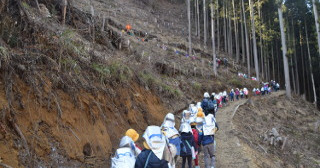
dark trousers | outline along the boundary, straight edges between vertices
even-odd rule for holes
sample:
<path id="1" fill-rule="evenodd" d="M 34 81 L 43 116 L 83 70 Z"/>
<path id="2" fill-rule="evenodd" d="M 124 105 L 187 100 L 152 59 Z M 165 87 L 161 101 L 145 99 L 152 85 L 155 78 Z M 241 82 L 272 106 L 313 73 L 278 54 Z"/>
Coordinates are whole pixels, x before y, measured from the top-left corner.
<path id="1" fill-rule="evenodd" d="M 182 160 L 183 158 L 182 163 L 182 168 L 185 168 L 185 164 L 187 160 L 188 162 L 188 167 L 191 168 L 192 168 L 192 156 L 182 156 Z"/>

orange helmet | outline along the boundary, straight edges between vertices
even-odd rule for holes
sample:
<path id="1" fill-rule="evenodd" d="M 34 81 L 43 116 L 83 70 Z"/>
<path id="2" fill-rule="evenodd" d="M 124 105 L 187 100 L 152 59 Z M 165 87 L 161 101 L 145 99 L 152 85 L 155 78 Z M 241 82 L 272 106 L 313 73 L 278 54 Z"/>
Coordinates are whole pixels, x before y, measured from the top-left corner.
<path id="1" fill-rule="evenodd" d="M 126 25 L 126 30 L 128 31 L 132 29 L 131 25 L 129 24 Z"/>

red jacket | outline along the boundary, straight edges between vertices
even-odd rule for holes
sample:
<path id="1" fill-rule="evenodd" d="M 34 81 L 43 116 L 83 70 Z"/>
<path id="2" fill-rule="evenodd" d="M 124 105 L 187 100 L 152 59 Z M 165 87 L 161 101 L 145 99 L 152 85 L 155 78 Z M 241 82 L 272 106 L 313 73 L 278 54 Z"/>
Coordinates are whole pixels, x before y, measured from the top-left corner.
<path id="1" fill-rule="evenodd" d="M 198 140 L 199 134 L 197 129 L 192 128 L 193 135 L 196 147 L 194 148 L 198 149 Z"/>

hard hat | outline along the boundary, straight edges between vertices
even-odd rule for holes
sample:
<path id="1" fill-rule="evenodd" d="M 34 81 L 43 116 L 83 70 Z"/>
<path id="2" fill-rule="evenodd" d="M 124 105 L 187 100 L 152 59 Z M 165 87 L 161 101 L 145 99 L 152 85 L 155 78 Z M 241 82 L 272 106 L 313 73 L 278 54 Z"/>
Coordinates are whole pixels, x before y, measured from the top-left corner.
<path id="1" fill-rule="evenodd" d="M 201 107 L 201 102 L 198 102 L 196 106 L 199 108 Z"/>
<path id="2" fill-rule="evenodd" d="M 192 130 L 190 124 L 186 123 L 182 123 L 184 124 L 181 124 L 180 129 L 181 132 L 187 133 L 191 132 L 192 134 Z"/>
<path id="3" fill-rule="evenodd" d="M 195 125 L 196 124 L 195 119 L 193 116 L 192 119 L 191 117 L 189 121 L 191 125 Z"/>
<path id="4" fill-rule="evenodd" d="M 198 124 L 203 123 L 203 118 L 201 117 L 197 117 L 196 120 L 197 125 Z"/>
<path id="5" fill-rule="evenodd" d="M 127 136 L 131 138 L 132 138 L 132 139 L 135 143 L 139 138 L 139 134 L 133 129 L 128 129 L 125 134 Z"/>
<path id="6" fill-rule="evenodd" d="M 133 141 L 129 136 L 125 136 L 121 138 L 119 146 L 120 148 L 125 147 L 131 147 L 132 143 L 133 145 Z"/>
<path id="7" fill-rule="evenodd" d="M 204 94 L 204 98 L 209 98 L 210 96 L 208 92 L 205 92 Z"/>
<path id="8" fill-rule="evenodd" d="M 181 117 L 189 119 L 190 115 L 191 115 L 191 111 L 185 110 L 184 110 L 182 115 L 184 115 Z"/>
<path id="9" fill-rule="evenodd" d="M 215 93 L 213 91 L 212 96 L 215 96 Z"/>
<path id="10" fill-rule="evenodd" d="M 165 118 L 165 120 L 169 120 L 174 121 L 175 119 L 174 115 L 172 113 L 168 113 Z"/>
<path id="11" fill-rule="evenodd" d="M 166 143 L 165 136 L 163 135 L 159 126 L 148 126 L 146 130 L 143 135 L 143 139 L 144 138 L 146 143 L 157 157 L 161 160 L 163 157 L 164 149 L 166 145 Z"/>
<path id="12" fill-rule="evenodd" d="M 197 114 L 197 118 L 198 117 L 204 118 L 205 116 L 205 114 L 201 111 L 203 110 L 199 111 Z"/>

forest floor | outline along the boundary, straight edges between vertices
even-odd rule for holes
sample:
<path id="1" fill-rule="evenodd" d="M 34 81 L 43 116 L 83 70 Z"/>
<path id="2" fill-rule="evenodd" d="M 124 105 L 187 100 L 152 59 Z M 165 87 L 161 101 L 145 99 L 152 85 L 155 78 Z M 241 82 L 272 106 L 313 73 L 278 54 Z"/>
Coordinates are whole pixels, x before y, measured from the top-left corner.
<path id="1" fill-rule="evenodd" d="M 238 101 L 232 102 L 218 111 L 216 118 L 219 125 L 219 130 L 215 136 L 216 144 L 216 167 L 223 168 L 247 168 L 292 167 L 308 167 L 315 168 L 320 167 L 319 156 L 319 138 L 318 134 L 320 130 L 319 127 L 320 118 L 317 110 L 310 103 L 299 107 L 298 103 L 294 105 L 291 104 L 291 108 L 300 112 L 291 115 L 290 113 L 282 114 L 280 110 L 275 110 L 278 108 L 286 109 L 282 105 L 302 100 L 295 98 L 293 102 L 286 99 L 284 91 L 279 91 L 262 97 L 260 96 L 251 97 L 250 99 L 241 99 Z M 272 127 L 276 127 L 282 135 L 288 138 L 283 149 L 268 144 L 261 139 L 261 135 L 265 132 L 272 129 Z M 271 118 L 277 117 L 272 112 L 266 113 L 261 111 L 268 111 L 268 109 L 272 109 L 278 112 L 284 118 L 288 118 L 288 120 L 276 120 L 278 119 L 263 121 L 267 116 Z M 203 151 L 199 157 L 199 163 L 200 167 L 205 167 Z M 301 121 L 305 121 L 305 125 L 309 125 L 302 128 L 288 123 L 304 123 Z M 298 113 L 303 113 L 305 117 L 298 117 L 293 120 L 294 115 L 301 115 Z M 178 158 L 177 167 L 181 166 L 182 159 Z M 282 128 L 294 130 L 291 132 L 286 131 Z M 302 134 L 307 137 L 302 138 Z M 275 102 L 278 104 L 270 103 Z M 254 108 L 260 108 L 260 110 Z"/>

